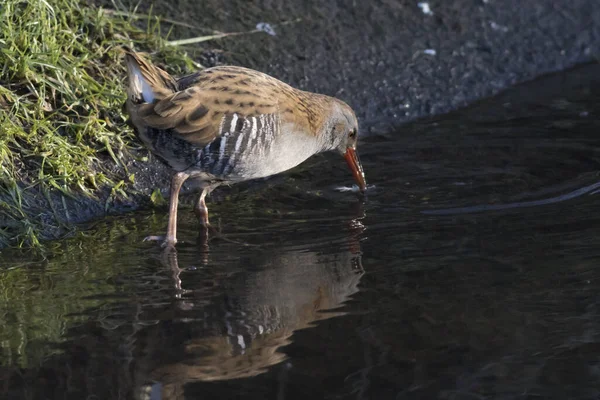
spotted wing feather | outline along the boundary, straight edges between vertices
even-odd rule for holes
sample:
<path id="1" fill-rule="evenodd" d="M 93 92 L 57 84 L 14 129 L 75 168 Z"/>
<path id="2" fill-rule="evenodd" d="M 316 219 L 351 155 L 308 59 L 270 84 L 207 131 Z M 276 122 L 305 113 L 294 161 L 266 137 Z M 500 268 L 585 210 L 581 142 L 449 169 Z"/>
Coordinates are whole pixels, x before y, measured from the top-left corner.
<path id="1" fill-rule="evenodd" d="M 180 90 L 153 103 L 141 104 L 138 109 L 138 115 L 142 124 L 155 129 L 170 130 L 172 134 L 198 147 L 203 147 L 210 143 L 222 134 L 223 119 L 235 114 L 242 118 L 249 118 L 255 116 L 275 114 L 279 107 L 275 93 L 276 87 L 264 82 L 275 79 L 269 77 L 265 78 L 255 71 L 234 67 L 217 67 L 180 79 L 178 83 Z M 228 131 L 232 135 L 236 133 Z"/>

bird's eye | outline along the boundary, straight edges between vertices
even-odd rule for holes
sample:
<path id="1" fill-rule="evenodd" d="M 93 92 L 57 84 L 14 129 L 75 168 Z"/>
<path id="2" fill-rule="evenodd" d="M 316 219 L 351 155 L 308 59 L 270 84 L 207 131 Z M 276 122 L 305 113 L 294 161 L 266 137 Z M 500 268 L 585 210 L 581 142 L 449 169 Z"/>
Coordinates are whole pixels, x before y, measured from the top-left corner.
<path id="1" fill-rule="evenodd" d="M 357 133 L 356 129 L 352 129 L 354 130 L 351 130 L 349 134 L 349 138 L 354 139 L 356 138 L 357 134 Z"/>

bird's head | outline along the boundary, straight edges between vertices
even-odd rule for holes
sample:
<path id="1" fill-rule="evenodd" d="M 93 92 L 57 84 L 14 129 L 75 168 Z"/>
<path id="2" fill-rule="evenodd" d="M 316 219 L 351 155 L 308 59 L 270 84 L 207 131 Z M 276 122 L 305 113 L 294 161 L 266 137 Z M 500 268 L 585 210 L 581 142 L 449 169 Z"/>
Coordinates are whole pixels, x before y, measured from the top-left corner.
<path id="1" fill-rule="evenodd" d="M 366 190 L 366 184 L 364 172 L 356 150 L 358 138 L 358 121 L 351 107 L 342 101 L 337 99 L 333 99 L 329 121 L 326 125 L 326 130 L 325 135 L 327 135 L 331 145 L 330 150 L 335 150 L 341 154 L 346 160 L 362 193 Z"/>

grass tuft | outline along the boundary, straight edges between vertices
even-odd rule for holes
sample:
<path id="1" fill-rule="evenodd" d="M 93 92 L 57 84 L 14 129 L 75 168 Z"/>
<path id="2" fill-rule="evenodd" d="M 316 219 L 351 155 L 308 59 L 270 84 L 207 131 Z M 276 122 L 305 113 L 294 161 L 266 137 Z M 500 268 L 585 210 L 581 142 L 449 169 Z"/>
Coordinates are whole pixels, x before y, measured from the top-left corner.
<path id="1" fill-rule="evenodd" d="M 119 47 L 124 44 L 140 49 L 153 49 L 167 63 L 191 68 L 199 66 L 178 48 L 167 45 L 166 35 L 161 34 L 161 21 L 155 17 L 146 18 L 144 30 L 136 25 L 139 21 L 122 12 L 117 13 L 90 6 L 80 0 L 3 0 L 0 10 L 0 248 L 10 243 L 25 246 L 39 246 L 38 236 L 43 222 L 30 212 L 32 205 L 39 196 L 49 198 L 50 190 L 68 196 L 79 193 L 94 197 L 101 188 L 108 188 L 112 195 L 124 194 L 123 187 L 131 180 L 122 165 L 123 157 L 133 145 L 131 130 L 126 126 L 122 108 L 126 94 L 124 84 L 125 71 Z"/>

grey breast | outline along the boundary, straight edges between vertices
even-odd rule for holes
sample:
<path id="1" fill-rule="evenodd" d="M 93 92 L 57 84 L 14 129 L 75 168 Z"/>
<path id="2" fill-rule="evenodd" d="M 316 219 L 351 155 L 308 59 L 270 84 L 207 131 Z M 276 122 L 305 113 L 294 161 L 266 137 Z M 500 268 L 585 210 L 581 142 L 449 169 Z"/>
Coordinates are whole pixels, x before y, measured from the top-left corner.
<path id="1" fill-rule="evenodd" d="M 280 127 L 279 118 L 274 114 L 264 114 L 256 116 L 242 116 L 236 113 L 224 115 L 220 124 L 219 132 L 220 134 L 217 138 L 200 150 L 199 159 L 199 165 L 202 170 L 220 179 L 237 181 L 255 178 L 261 169 L 261 161 L 270 150 Z"/>

